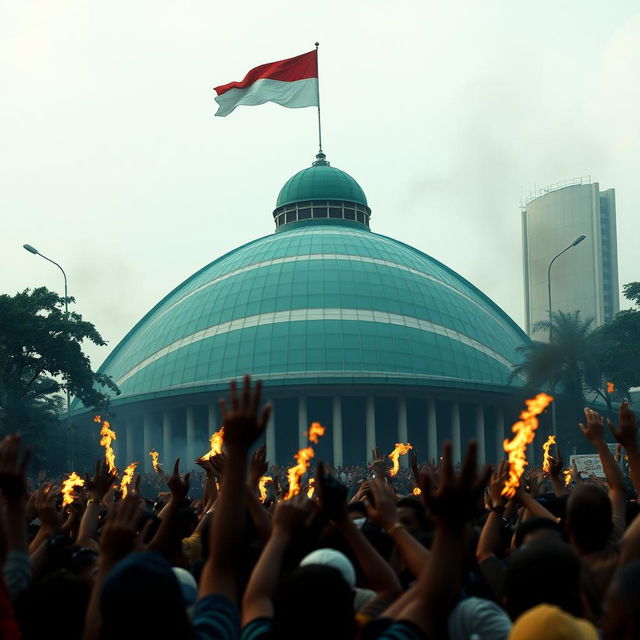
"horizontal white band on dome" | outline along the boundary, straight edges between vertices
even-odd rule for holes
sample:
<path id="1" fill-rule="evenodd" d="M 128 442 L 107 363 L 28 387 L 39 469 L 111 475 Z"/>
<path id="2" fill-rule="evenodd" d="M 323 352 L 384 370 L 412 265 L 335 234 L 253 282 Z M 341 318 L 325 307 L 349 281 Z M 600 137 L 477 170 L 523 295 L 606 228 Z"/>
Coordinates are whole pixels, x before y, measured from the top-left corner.
<path id="1" fill-rule="evenodd" d="M 120 385 L 148 366 L 175 351 L 203 340 L 234 331 L 254 327 L 288 322 L 333 320 L 367 322 L 396 325 L 441 335 L 473 348 L 495 360 L 509 369 L 513 364 L 494 350 L 467 336 L 443 326 L 424 320 L 409 316 L 374 310 L 330 308 L 310 308 L 273 312 L 249 316 L 211 326 L 184 337 L 160 349 L 137 364 L 115 382 Z"/>
<path id="2" fill-rule="evenodd" d="M 379 265 L 404 271 L 429 280 L 448 289 L 467 300 L 495 320 L 500 318 L 491 313 L 487 308 L 460 290 L 431 275 L 414 268 L 403 265 L 399 263 L 378 258 L 350 254 L 328 253 L 320 253 L 318 254 L 307 254 L 275 258 L 248 265 L 221 275 L 189 292 L 155 316 L 149 323 L 146 328 L 150 328 L 161 318 L 192 296 L 229 278 L 258 269 L 275 265 L 316 260 L 330 260 L 330 259 Z"/>

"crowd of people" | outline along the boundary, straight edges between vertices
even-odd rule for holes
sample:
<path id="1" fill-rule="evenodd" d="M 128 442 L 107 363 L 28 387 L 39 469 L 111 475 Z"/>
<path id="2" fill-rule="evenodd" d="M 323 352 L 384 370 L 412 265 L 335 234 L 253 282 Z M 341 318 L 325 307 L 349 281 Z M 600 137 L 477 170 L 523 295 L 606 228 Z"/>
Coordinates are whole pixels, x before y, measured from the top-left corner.
<path id="1" fill-rule="evenodd" d="M 333 469 L 318 462 L 293 496 L 284 470 L 270 468 L 263 447 L 253 450 L 266 425 L 270 408 L 260 406 L 260 384 L 245 378 L 242 390 L 232 385 L 227 403 L 221 403 L 224 426 L 224 453 L 198 462 L 201 472 L 181 474 L 178 460 L 171 471 L 132 480 L 125 497 L 113 488 L 118 475 L 101 461 L 63 507 L 59 485 L 43 482 L 32 488 L 28 480 L 29 453 L 18 434 L 7 435 L 0 444 L 0 557 L 4 578 L 0 586 L 0 638 L 169 639 L 345 639 L 433 640 L 640 639 L 640 521 L 636 499 L 640 486 L 640 460 L 634 415 L 625 402 L 620 405 L 617 424 L 608 423 L 595 411 L 585 409 L 585 420 L 579 427 L 600 458 L 605 478 L 582 478 L 577 472 L 567 484 L 558 452 L 549 462 L 548 470 L 527 469 L 513 497 L 504 494 L 512 470 L 506 460 L 479 470 L 472 441 L 460 466 L 453 465 L 450 444 L 445 444 L 440 462 L 420 465 L 414 456 L 409 467 L 392 477 L 386 460 L 375 452 L 369 466 Z M 606 444 L 609 430 L 620 444 L 627 463 L 629 479 Z M 259 479 L 272 473 L 267 496 Z"/>

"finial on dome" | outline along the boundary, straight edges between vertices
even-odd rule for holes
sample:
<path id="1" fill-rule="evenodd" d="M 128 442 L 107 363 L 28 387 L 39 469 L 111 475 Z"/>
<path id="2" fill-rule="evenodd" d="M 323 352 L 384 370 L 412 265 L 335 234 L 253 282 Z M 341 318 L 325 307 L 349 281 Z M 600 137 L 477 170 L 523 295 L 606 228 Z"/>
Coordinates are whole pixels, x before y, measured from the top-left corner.
<path id="1" fill-rule="evenodd" d="M 326 155 L 321 151 L 316 155 L 316 159 L 312 164 L 312 166 L 330 166 L 330 164 L 326 159 Z"/>

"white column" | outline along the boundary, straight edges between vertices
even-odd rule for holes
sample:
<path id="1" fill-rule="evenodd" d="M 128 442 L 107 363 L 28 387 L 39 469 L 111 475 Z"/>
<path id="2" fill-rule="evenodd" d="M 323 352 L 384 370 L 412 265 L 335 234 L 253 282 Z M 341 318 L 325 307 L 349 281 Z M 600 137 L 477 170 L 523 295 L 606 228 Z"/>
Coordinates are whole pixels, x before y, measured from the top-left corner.
<path id="1" fill-rule="evenodd" d="M 366 399 L 366 441 L 365 460 L 369 460 L 372 451 L 376 446 L 375 412 L 375 404 L 373 396 L 368 396 Z"/>
<path id="2" fill-rule="evenodd" d="M 495 441 L 496 449 L 496 465 L 505 458 L 504 445 L 505 434 L 504 431 L 504 410 L 501 408 L 497 408 L 496 411 L 495 425 L 496 443 Z"/>
<path id="3" fill-rule="evenodd" d="M 332 412 L 333 448 L 333 466 L 343 466 L 343 452 L 342 417 L 341 398 L 338 396 L 334 396 L 332 400 Z"/>
<path id="4" fill-rule="evenodd" d="M 398 400 L 398 442 L 405 444 L 408 442 L 408 431 L 407 408 L 406 398 L 400 397 Z M 399 462 L 402 467 L 408 467 L 408 456 L 400 456 Z"/>
<path id="5" fill-rule="evenodd" d="M 148 452 L 156 448 L 156 444 L 152 440 L 152 418 L 151 414 L 145 414 L 143 420 L 143 444 L 144 450 L 143 454 L 144 458 L 144 472 L 152 472 L 152 463 Z"/>
<path id="6" fill-rule="evenodd" d="M 477 459 L 479 465 L 483 465 L 486 460 L 485 437 L 485 429 L 484 408 L 482 404 L 478 404 L 476 407 L 476 425 Z"/>
<path id="7" fill-rule="evenodd" d="M 277 460 L 276 455 L 276 440 L 275 417 L 275 402 L 271 400 L 271 410 L 267 425 L 265 442 L 266 448 L 266 455 L 267 459 L 271 464 L 275 465 Z"/>
<path id="8" fill-rule="evenodd" d="M 460 408 L 458 402 L 452 402 L 451 407 L 451 431 L 452 453 L 454 465 L 461 463 L 461 438 L 460 415 Z"/>
<path id="9" fill-rule="evenodd" d="M 163 453 L 162 457 L 164 462 L 164 468 L 172 471 L 175 461 L 172 456 L 172 449 L 171 445 L 172 435 L 172 424 L 170 412 L 167 410 L 163 410 Z"/>
<path id="10" fill-rule="evenodd" d="M 439 459 L 440 453 L 438 449 L 437 420 L 436 402 L 434 398 L 429 398 L 427 406 L 427 419 L 428 441 L 428 458 L 433 460 L 437 463 Z"/>
<path id="11" fill-rule="evenodd" d="M 134 422 L 133 418 L 128 418 L 126 421 L 126 463 L 127 465 L 135 461 L 135 453 L 136 455 L 135 446 L 135 433 Z"/>
<path id="12" fill-rule="evenodd" d="M 306 397 L 300 396 L 298 403 L 298 427 L 299 445 L 299 449 L 303 448 L 307 446 L 307 433 L 309 428 L 307 412 L 307 404 Z"/>
<path id="13" fill-rule="evenodd" d="M 186 412 L 186 459 L 181 467 L 185 472 L 190 470 L 193 468 L 195 459 L 197 457 L 195 449 L 195 438 L 196 434 L 195 419 L 195 412 L 193 407 L 187 407 Z"/>

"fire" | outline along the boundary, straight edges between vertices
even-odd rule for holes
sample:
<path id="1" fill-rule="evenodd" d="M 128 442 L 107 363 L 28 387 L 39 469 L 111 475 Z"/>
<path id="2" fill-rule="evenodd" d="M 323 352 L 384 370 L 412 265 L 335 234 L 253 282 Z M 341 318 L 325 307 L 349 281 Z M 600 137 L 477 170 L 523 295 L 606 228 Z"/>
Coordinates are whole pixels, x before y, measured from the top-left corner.
<path id="1" fill-rule="evenodd" d="M 218 455 L 222 453 L 222 449 L 224 438 L 224 426 L 220 430 L 211 435 L 210 440 L 210 451 L 202 457 L 204 460 L 208 460 L 212 457 Z"/>
<path id="2" fill-rule="evenodd" d="M 615 389 L 615 384 L 612 382 L 607 382 L 607 393 L 612 394 L 610 393 L 614 393 Z"/>
<path id="3" fill-rule="evenodd" d="M 315 489 L 314 484 L 315 480 L 316 479 L 312 478 L 309 481 L 309 486 L 307 492 L 307 496 L 310 500 L 313 497 Z"/>
<path id="4" fill-rule="evenodd" d="M 422 493 L 421 489 L 417 487 L 416 487 L 412 490 L 412 494 L 418 496 L 416 495 L 421 495 Z"/>
<path id="5" fill-rule="evenodd" d="M 571 483 L 573 479 L 573 473 L 571 468 L 567 469 L 562 472 L 564 477 L 564 483 L 565 487 L 568 487 Z"/>
<path id="6" fill-rule="evenodd" d="M 551 434 L 543 445 L 542 447 L 544 452 L 543 459 L 543 470 L 546 474 L 550 472 L 550 460 L 553 459 L 549 452 L 551 446 L 556 443 L 556 439 L 555 435 Z"/>
<path id="7" fill-rule="evenodd" d="M 62 507 L 66 506 L 72 503 L 75 497 L 74 492 L 74 488 L 84 486 L 85 482 L 77 473 L 73 472 L 68 475 L 68 476 L 63 482 L 61 491 L 63 495 Z"/>
<path id="8" fill-rule="evenodd" d="M 100 437 L 101 435 L 100 445 L 105 448 L 105 460 L 110 473 L 117 473 L 117 469 L 115 465 L 115 454 L 111 444 L 113 440 L 117 439 L 116 433 L 110 428 L 110 423 L 106 420 L 102 420 L 101 416 L 97 415 L 93 418 L 95 423 L 101 424 Z"/>
<path id="9" fill-rule="evenodd" d="M 158 472 L 158 474 L 161 470 L 161 468 L 162 464 L 158 462 L 159 456 L 159 452 L 158 452 L 154 450 L 150 450 L 149 454 L 152 460 L 152 464 L 154 471 Z"/>
<path id="10" fill-rule="evenodd" d="M 399 469 L 399 458 L 401 455 L 405 455 L 413 448 L 411 444 L 407 443 L 406 445 L 401 443 L 397 443 L 393 451 L 387 456 L 392 460 L 393 466 L 389 473 L 392 478 L 398 473 Z"/>
<path id="11" fill-rule="evenodd" d="M 289 489 L 284 499 L 287 500 L 298 494 L 300 491 L 300 479 L 308 469 L 311 460 L 314 456 L 314 450 L 310 447 L 306 447 L 299 450 L 295 457 L 297 464 L 294 466 L 288 469 L 287 473 L 289 485 Z"/>
<path id="12" fill-rule="evenodd" d="M 310 427 L 308 433 L 308 437 L 309 441 L 315 444 L 318 444 L 319 438 L 325 434 L 326 428 L 321 425 L 321 424 L 317 422 L 313 422 Z"/>
<path id="13" fill-rule="evenodd" d="M 260 493 L 259 500 L 263 503 L 267 500 L 268 494 L 266 485 L 271 482 L 273 482 L 273 478 L 270 476 L 262 476 L 259 480 L 258 488 Z"/>
<path id="14" fill-rule="evenodd" d="M 133 462 L 125 468 L 122 477 L 120 488 L 122 492 L 122 497 L 123 499 L 127 496 L 128 492 L 128 486 L 132 481 L 136 466 L 140 463 L 136 462 Z"/>
<path id="15" fill-rule="evenodd" d="M 526 453 L 526 448 L 533 440 L 539 423 L 537 417 L 553 400 L 553 397 L 545 393 L 540 393 L 534 398 L 526 400 L 527 409 L 521 412 L 519 421 L 513 424 L 512 431 L 515 435 L 511 440 L 505 439 L 503 446 L 505 451 L 508 455 L 509 469 L 509 475 L 501 494 L 511 499 L 520 485 L 520 479 L 527 464 Z"/>

